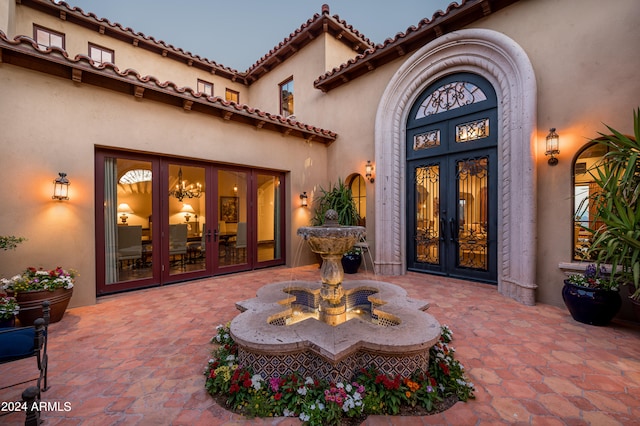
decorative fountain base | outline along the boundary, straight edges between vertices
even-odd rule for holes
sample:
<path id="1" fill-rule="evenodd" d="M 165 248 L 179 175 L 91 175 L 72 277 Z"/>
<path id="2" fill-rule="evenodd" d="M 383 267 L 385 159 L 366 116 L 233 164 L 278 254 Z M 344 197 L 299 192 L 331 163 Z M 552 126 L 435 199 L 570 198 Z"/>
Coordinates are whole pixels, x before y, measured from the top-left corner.
<path id="1" fill-rule="evenodd" d="M 409 376 L 417 370 L 427 371 L 429 362 L 429 350 L 440 337 L 440 324 L 433 316 L 425 312 L 428 307 L 428 302 L 408 298 L 405 290 L 393 284 L 369 280 L 348 281 L 341 285 L 343 293 L 341 306 L 345 308 L 345 321 L 336 325 L 321 321 L 323 307 L 322 284 L 304 281 L 293 281 L 270 284 L 260 288 L 255 298 L 239 302 L 235 305 L 242 313 L 231 321 L 230 332 L 239 349 L 239 365 L 248 366 L 266 379 L 297 371 L 303 374 L 335 382 L 351 380 L 354 374 L 362 367 L 374 367 L 384 374 Z"/>

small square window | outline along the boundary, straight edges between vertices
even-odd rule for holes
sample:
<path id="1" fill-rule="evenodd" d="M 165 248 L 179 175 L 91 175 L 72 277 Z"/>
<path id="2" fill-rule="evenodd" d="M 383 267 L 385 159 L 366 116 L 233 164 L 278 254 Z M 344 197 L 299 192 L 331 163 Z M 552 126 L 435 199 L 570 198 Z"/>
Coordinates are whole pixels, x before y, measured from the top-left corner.
<path id="1" fill-rule="evenodd" d="M 97 64 L 108 63 L 114 63 L 114 51 L 91 43 L 89 43 L 89 55 L 92 60 Z"/>
<path id="2" fill-rule="evenodd" d="M 294 86 L 293 77 L 284 82 L 280 84 L 280 112 L 282 116 L 287 117 L 294 114 Z"/>
<path id="3" fill-rule="evenodd" d="M 213 96 L 213 87 L 214 87 L 213 83 L 198 79 L 197 84 L 197 92 L 205 95 L 209 97 Z"/>
<path id="4" fill-rule="evenodd" d="M 225 100 L 231 102 L 231 101 L 236 103 L 237 105 L 239 102 L 239 92 L 231 90 L 227 88 L 225 92 Z"/>
<path id="5" fill-rule="evenodd" d="M 34 38 L 36 42 L 41 49 L 45 49 L 49 47 L 58 47 L 64 50 L 65 48 L 65 35 L 61 33 L 42 27 L 34 25 Z"/>

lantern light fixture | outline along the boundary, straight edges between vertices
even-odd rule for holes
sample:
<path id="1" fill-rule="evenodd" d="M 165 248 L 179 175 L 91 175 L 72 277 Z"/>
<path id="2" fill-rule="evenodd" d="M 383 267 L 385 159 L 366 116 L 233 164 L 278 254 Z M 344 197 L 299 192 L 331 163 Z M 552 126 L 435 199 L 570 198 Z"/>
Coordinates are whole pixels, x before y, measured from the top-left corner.
<path id="1" fill-rule="evenodd" d="M 301 200 L 301 206 L 303 207 L 307 207 L 308 205 L 308 196 L 305 190 L 303 193 L 299 195 L 299 196 Z"/>
<path id="2" fill-rule="evenodd" d="M 553 155 L 557 155 L 560 153 L 559 146 L 559 136 L 556 132 L 556 128 L 550 128 L 549 134 L 546 137 L 546 148 L 545 155 L 550 156 L 549 161 L 548 159 L 548 164 L 552 166 L 558 164 L 558 159 Z"/>
<path id="3" fill-rule="evenodd" d="M 68 174 L 59 171 L 59 177 L 54 180 L 54 189 L 52 199 L 59 200 L 69 200 L 68 190 L 70 183 L 66 176 Z"/>
<path id="4" fill-rule="evenodd" d="M 372 183 L 374 182 L 373 171 L 374 171 L 374 167 L 370 160 L 367 160 L 367 163 L 365 167 L 365 177 Z"/>

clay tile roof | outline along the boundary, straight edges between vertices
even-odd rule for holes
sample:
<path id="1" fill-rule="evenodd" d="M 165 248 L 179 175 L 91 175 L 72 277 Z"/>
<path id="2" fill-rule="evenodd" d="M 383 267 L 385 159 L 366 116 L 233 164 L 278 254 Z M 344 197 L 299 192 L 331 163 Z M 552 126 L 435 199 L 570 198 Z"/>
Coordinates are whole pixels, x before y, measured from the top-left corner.
<path id="1" fill-rule="evenodd" d="M 181 87 L 170 81 L 162 81 L 152 75 L 142 76 L 135 70 L 130 68 L 122 71 L 113 63 L 96 63 L 89 56 L 80 54 L 72 59 L 64 49 L 56 47 L 41 48 L 32 38 L 25 36 L 18 36 L 11 41 L 0 29 L 0 62 L 30 69 L 63 78 L 68 78 L 77 83 L 88 84 L 150 100 L 184 108 L 188 110 L 196 111 L 253 126 L 326 144 L 332 143 L 338 137 L 335 132 L 299 122 L 276 114 L 271 114 L 245 105 L 227 101 L 219 97 L 207 97 L 189 87 Z"/>
<path id="2" fill-rule="evenodd" d="M 460 4 L 454 2 L 449 4 L 446 11 L 437 10 L 430 19 L 422 19 L 417 26 L 411 26 L 404 32 L 397 33 L 395 37 L 386 39 L 384 42 L 366 50 L 347 62 L 319 77 L 314 83 L 315 87 L 325 92 L 333 89 L 394 60 L 404 56 L 422 47 L 434 39 L 450 32 L 460 29 L 509 5 L 519 0 L 461 0 Z"/>
<path id="3" fill-rule="evenodd" d="M 316 13 L 309 19 L 249 68 L 246 73 L 249 85 L 256 80 L 295 53 L 322 33 L 328 33 L 335 37 L 357 52 L 362 52 L 372 48 L 375 44 L 337 15 L 331 16 L 328 4 L 324 4 L 320 14 Z"/>
<path id="4" fill-rule="evenodd" d="M 53 0 L 20 0 L 21 4 L 79 25 L 135 45 L 141 48 L 155 52 L 209 72 L 213 71 L 218 75 L 246 84 L 244 74 L 234 69 L 174 46 L 162 40 L 157 40 L 152 36 L 148 36 L 141 32 L 137 32 L 129 27 L 125 27 L 118 23 L 97 16 L 91 12 L 86 12 L 78 7 L 74 7 L 63 1 L 57 2 Z"/>

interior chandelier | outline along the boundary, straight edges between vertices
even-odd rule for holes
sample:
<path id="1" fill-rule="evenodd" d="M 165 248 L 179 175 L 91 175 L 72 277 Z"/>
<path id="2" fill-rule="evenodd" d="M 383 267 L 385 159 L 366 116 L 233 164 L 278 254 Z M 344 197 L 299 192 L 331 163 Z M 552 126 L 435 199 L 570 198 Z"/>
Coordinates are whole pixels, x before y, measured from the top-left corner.
<path id="1" fill-rule="evenodd" d="M 195 186 L 191 183 L 188 187 L 183 179 L 182 170 L 180 167 L 178 175 L 178 183 L 175 188 L 169 192 L 169 196 L 173 196 L 181 201 L 185 198 L 200 198 L 202 195 L 202 186 L 199 182 Z"/>

